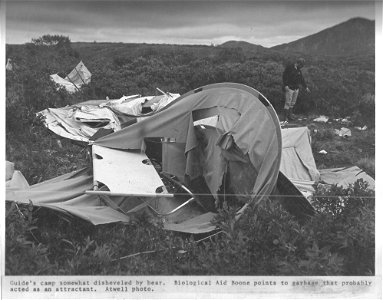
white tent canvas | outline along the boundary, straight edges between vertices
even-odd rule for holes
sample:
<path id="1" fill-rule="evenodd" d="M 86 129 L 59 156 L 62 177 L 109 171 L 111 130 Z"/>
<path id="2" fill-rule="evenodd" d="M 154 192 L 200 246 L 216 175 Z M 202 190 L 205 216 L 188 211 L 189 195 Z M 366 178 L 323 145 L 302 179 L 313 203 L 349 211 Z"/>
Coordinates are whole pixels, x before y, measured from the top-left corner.
<path id="1" fill-rule="evenodd" d="M 300 127 L 298 128 L 292 128 L 282 129 L 282 154 L 280 170 L 305 196 L 308 196 L 314 192 L 313 184 L 320 179 L 320 174 L 316 167 L 311 147 L 310 130 L 306 127 Z"/>
<path id="2" fill-rule="evenodd" d="M 90 83 L 92 74 L 90 72 L 86 67 L 82 61 L 80 61 L 80 63 L 64 78 L 61 77 L 57 74 L 50 75 L 51 80 L 60 86 L 60 88 L 65 88 L 69 93 L 73 93 L 77 91 L 84 85 Z"/>
<path id="3" fill-rule="evenodd" d="M 90 72 L 87 68 L 81 60 L 80 62 L 64 79 L 72 83 L 78 87 L 81 87 L 82 85 L 90 83 L 92 74 Z"/>
<path id="4" fill-rule="evenodd" d="M 59 76 L 58 74 L 52 74 L 54 75 L 50 75 L 50 79 L 55 83 L 59 85 L 59 88 L 57 89 L 63 88 L 70 93 L 74 93 L 79 90 L 78 89 L 75 85 Z"/>
<path id="5" fill-rule="evenodd" d="M 375 190 L 375 180 L 360 168 L 356 166 L 350 167 L 344 167 L 338 168 L 324 169 L 320 170 L 321 178 L 322 181 L 328 184 L 335 184 L 344 188 L 346 188 L 351 184 L 352 184 L 359 179 L 363 179 L 363 181 L 367 182 L 370 189 Z"/>

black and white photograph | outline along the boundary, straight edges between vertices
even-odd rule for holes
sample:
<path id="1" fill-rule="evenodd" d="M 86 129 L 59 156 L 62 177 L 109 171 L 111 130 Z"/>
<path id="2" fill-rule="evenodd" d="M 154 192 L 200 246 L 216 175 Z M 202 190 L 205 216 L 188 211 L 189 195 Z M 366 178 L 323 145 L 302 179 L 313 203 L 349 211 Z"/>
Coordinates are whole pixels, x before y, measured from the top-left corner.
<path id="1" fill-rule="evenodd" d="M 4 122 L 5 184 L 2 225 L 2 295 L 3 299 L 198 298 L 272 298 L 276 297 L 381 298 L 381 245 L 377 228 L 379 206 L 375 201 L 375 129 L 380 120 L 374 96 L 382 96 L 379 84 L 378 47 L 382 37 L 381 1 L 329 0 L 292 1 L 230 0 L 191 1 L 181 0 L 108 1 L 104 0 L 16 0 L 1 2 L 2 80 Z"/>

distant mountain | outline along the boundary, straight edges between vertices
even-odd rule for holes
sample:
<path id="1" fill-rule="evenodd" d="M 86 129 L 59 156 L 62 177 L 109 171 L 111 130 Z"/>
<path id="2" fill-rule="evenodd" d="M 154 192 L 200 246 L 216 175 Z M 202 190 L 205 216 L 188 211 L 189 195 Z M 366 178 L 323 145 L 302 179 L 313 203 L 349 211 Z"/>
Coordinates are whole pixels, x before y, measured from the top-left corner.
<path id="1" fill-rule="evenodd" d="M 232 48 L 240 48 L 245 52 L 262 52 L 267 51 L 267 48 L 264 47 L 260 45 L 258 45 L 243 41 L 229 41 L 219 45 L 219 47 Z"/>
<path id="2" fill-rule="evenodd" d="M 348 56 L 362 54 L 373 54 L 375 50 L 375 23 L 374 21 L 362 18 L 354 18 L 347 21 L 321 31 L 317 33 L 297 40 L 292 42 L 272 47 L 269 49 L 286 52 L 299 52 L 308 55 Z"/>
<path id="3" fill-rule="evenodd" d="M 216 48 L 233 49 L 240 49 L 244 55 L 248 58 L 255 58 L 255 57 L 259 59 L 273 59 L 280 60 L 283 55 L 283 51 L 282 54 L 278 51 L 255 44 L 243 41 L 235 41 L 231 40 L 233 41 L 229 41 L 217 46 Z"/>

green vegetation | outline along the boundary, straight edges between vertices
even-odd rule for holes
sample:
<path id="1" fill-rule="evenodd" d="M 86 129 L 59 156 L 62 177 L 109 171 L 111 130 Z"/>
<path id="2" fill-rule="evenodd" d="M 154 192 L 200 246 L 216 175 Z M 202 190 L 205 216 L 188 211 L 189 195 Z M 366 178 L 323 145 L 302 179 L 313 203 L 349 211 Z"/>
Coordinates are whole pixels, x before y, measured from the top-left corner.
<path id="1" fill-rule="evenodd" d="M 216 223 L 223 231 L 210 238 L 198 242 L 197 238 L 165 231 L 149 223 L 143 215 L 138 217 L 133 223 L 126 225 L 121 224 L 94 226 L 77 219 L 71 219 L 42 208 L 32 213 L 32 207 L 24 207 L 19 209 L 13 204 L 7 208 L 6 255 L 6 274 L 11 275 L 172 275 L 304 275 L 374 275 L 374 208 L 373 191 L 366 189 L 365 183 L 359 181 L 347 189 L 333 187 L 329 190 L 319 188 L 314 198 L 314 204 L 321 212 L 304 224 L 297 222 L 293 216 L 286 212 L 278 202 L 266 201 L 255 207 L 249 209 L 238 222 L 234 222 L 234 212 L 228 209 L 220 211 Z"/>
<path id="2" fill-rule="evenodd" d="M 222 209 L 216 221 L 223 233 L 197 243 L 198 238 L 169 232 L 153 226 L 143 215 L 127 226 L 120 224 L 93 226 L 83 221 L 40 208 L 18 207 L 14 204 L 6 204 L 6 275 L 40 275 L 165 274 L 308 275 L 374 275 L 374 203 L 373 194 L 361 181 L 346 189 L 333 187 L 328 191 L 319 186 L 313 201 L 320 212 L 304 224 L 299 223 L 277 203 L 268 201 L 248 210 L 238 223 L 233 223 L 233 211 Z M 83 43 L 71 44 L 69 38 L 57 36 L 44 36 L 24 45 L 7 45 L 7 54 L 15 63 L 14 71 L 6 72 L 6 159 L 15 162 L 15 168 L 22 172 L 31 185 L 89 165 L 86 147 L 64 140 L 60 146 L 55 136 L 36 120 L 35 113 L 48 107 L 59 107 L 91 99 L 116 98 L 131 94 L 154 95 L 157 87 L 167 91 L 182 93 L 209 83 L 229 81 L 247 84 L 262 92 L 278 110 L 282 102 L 281 76 L 287 57 L 277 52 L 248 53 L 236 48 L 201 46 Z M 319 168 L 357 164 L 374 177 L 374 138 L 374 57 L 367 57 L 329 59 L 307 58 L 308 67 L 303 71 L 313 93 L 300 95 L 297 110 L 302 114 L 328 114 L 333 117 L 350 117 L 355 125 L 367 125 L 369 130 L 361 132 L 353 131 L 353 136 L 347 139 L 333 136 L 334 124 L 314 124 L 311 117 L 306 123 L 313 131 L 313 152 Z M 66 75 L 81 59 L 93 74 L 91 83 L 73 96 L 62 90 L 56 91 L 54 85 L 49 79 L 50 74 Z M 327 156 L 317 155 L 322 148 L 329 152 Z"/>

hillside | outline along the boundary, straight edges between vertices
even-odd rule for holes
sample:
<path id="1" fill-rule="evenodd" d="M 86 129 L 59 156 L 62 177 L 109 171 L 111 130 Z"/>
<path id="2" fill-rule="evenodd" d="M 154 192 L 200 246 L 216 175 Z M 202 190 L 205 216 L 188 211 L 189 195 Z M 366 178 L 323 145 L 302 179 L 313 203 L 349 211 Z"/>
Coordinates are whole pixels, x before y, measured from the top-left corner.
<path id="1" fill-rule="evenodd" d="M 295 41 L 288 43 L 275 46 L 269 49 L 280 51 L 289 52 L 299 52 L 308 55 L 346 56 L 373 54 L 375 50 L 375 23 L 374 21 L 362 18 L 354 18 L 347 21 Z"/>
<path id="2" fill-rule="evenodd" d="M 218 46 L 222 48 L 227 48 L 231 49 L 236 48 L 242 49 L 242 51 L 246 54 L 264 54 L 269 53 L 272 51 L 271 50 L 267 48 L 260 45 L 258 45 L 243 41 L 237 41 L 231 40 L 233 41 L 228 41 Z"/>

